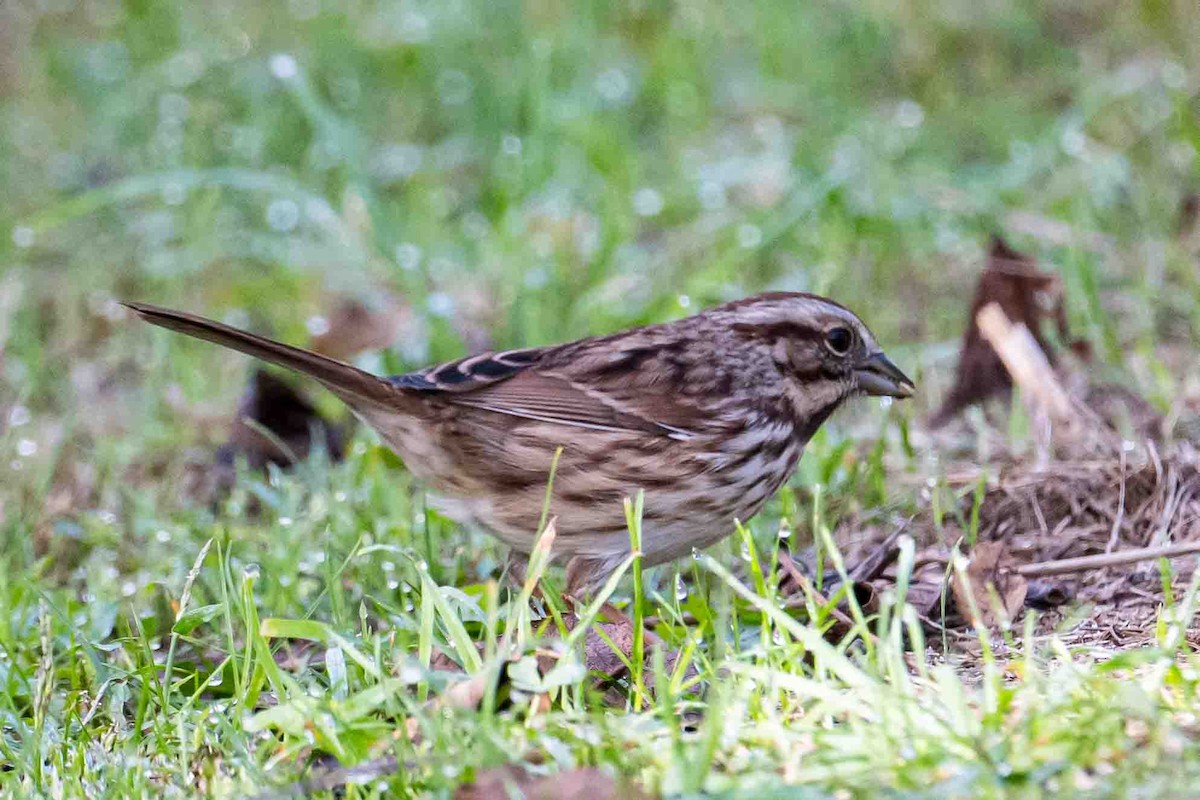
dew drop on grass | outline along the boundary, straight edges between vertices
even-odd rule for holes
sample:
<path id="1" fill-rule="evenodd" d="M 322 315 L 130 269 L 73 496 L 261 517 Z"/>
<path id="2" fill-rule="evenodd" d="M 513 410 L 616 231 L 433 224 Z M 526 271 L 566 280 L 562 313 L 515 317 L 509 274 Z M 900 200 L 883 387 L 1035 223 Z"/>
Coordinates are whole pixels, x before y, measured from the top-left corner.
<path id="1" fill-rule="evenodd" d="M 319 315 L 315 315 L 308 318 L 305 323 L 306 330 L 312 336 L 321 336 L 329 332 L 330 328 L 330 323 L 326 317 Z"/>
<path id="2" fill-rule="evenodd" d="M 779 540 L 787 540 L 791 538 L 792 532 L 790 525 L 786 520 L 782 520 L 779 527 L 778 536 Z"/>
<path id="3" fill-rule="evenodd" d="M 747 542 L 743 541 L 741 548 L 741 556 L 744 561 L 750 562 L 752 559 L 751 551 Z"/>
<path id="4" fill-rule="evenodd" d="M 416 664 L 409 663 L 400 668 L 398 676 L 403 683 L 414 684 L 419 682 L 423 678 L 424 674 L 423 670 Z"/>
<path id="5" fill-rule="evenodd" d="M 22 439 L 18 441 L 17 450 L 18 455 L 22 457 L 28 457 L 33 455 L 37 452 L 38 448 L 37 442 L 31 439 Z"/>
<path id="6" fill-rule="evenodd" d="M 155 539 L 160 543 L 168 543 L 171 539 L 171 533 L 165 529 L 159 529 L 155 535 Z"/>
<path id="7" fill-rule="evenodd" d="M 763 242 L 763 235 L 761 229 L 755 225 L 750 223 L 746 223 L 739 226 L 737 230 L 737 239 L 740 246 L 745 249 L 755 249 Z"/>
<path id="8" fill-rule="evenodd" d="M 20 427 L 30 422 L 31 416 L 29 409 L 22 405 L 14 405 L 9 413 L 8 421 L 11 427 Z"/>
<path id="9" fill-rule="evenodd" d="M 35 234 L 32 228 L 25 226 L 17 226 L 12 229 L 11 238 L 14 245 L 19 248 L 29 248 L 34 244 L 35 238 Z"/>
<path id="10" fill-rule="evenodd" d="M 387 588 L 390 590 L 394 590 L 399 587 L 400 583 L 397 579 L 393 578 L 389 578 L 386 582 Z"/>
<path id="11" fill-rule="evenodd" d="M 219 687 L 223 682 L 223 671 L 218 671 L 211 674 L 207 682 L 208 687 Z"/>
<path id="12" fill-rule="evenodd" d="M 136 586 L 133 581 L 125 581 L 121 587 L 121 593 L 123 597 L 131 597 L 136 591 Z"/>
<path id="13" fill-rule="evenodd" d="M 693 547 L 692 550 L 691 555 L 694 560 L 699 560 L 701 557 L 701 551 L 697 548 Z"/>
<path id="14" fill-rule="evenodd" d="M 243 579 L 247 581 L 255 581 L 260 577 L 261 571 L 259 565 L 255 563 L 252 563 L 245 566 L 242 571 Z"/>
<path id="15" fill-rule="evenodd" d="M 688 590 L 681 574 L 676 574 L 675 581 L 675 596 L 677 601 L 683 601 L 687 599 L 688 595 Z"/>
<path id="16" fill-rule="evenodd" d="M 298 66 L 296 60 L 291 55 L 284 53 L 277 53 L 270 58 L 269 65 L 270 70 L 275 77 L 281 80 L 288 80 L 294 78 L 298 72 Z"/>
<path id="17" fill-rule="evenodd" d="M 289 199 L 277 199 L 271 201 L 266 210 L 266 220 L 269 226 L 274 230 L 285 233 L 294 229 L 300 221 L 300 208 L 295 202 Z"/>
<path id="18" fill-rule="evenodd" d="M 284 527 L 288 527 L 292 525 L 293 521 L 292 517 L 285 516 L 281 516 L 278 521 L 280 526 Z"/>

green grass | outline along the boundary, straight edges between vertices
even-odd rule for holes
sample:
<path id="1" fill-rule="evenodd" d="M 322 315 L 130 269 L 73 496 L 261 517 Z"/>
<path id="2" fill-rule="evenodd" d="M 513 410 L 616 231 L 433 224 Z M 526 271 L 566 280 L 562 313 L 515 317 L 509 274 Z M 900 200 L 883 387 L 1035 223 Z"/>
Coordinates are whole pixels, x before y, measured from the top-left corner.
<path id="1" fill-rule="evenodd" d="M 1179 198 L 1197 185 L 1200 14 L 1187 3 L 841 4 L 773 0 L 737 8 L 715 3 L 321 3 L 140 2 L 0 6 L 0 675 L 0 789 L 11 796 L 281 796 L 332 757 L 346 766 L 394 757 L 402 768 L 347 788 L 344 797 L 446 796 L 480 769 L 513 762 L 547 773 L 595 764 L 662 794 L 701 796 L 1162 796 L 1190 791 L 1200 771 L 1195 715 L 1200 662 L 1181 634 L 1195 608 L 1194 592 L 1165 610 L 1155 647 L 1123 654 L 1067 651 L 1058 639 L 1014 631 L 983 647 L 979 670 L 903 657 L 900 642 L 915 622 L 896 598 L 869 625 L 879 642 L 831 644 L 781 610 L 771 591 L 775 533 L 785 518 L 799 547 L 854 511 L 948 513 L 938 458 L 920 429 L 945 380 L 987 234 L 999 229 L 1063 276 L 1072 326 L 1096 345 L 1101 375 L 1136 380 L 1164 411 L 1195 379 L 1196 338 L 1200 300 L 1195 258 L 1174 236 Z M 577 634 L 552 673 L 539 675 L 530 656 L 541 639 L 524 597 L 494 584 L 504 554 L 493 542 L 442 520 L 370 433 L 359 432 L 344 463 L 315 458 L 289 474 L 241 475 L 230 497 L 211 507 L 190 491 L 245 381 L 246 362 L 120 318 L 115 299 L 144 299 L 260 325 L 294 342 L 334 292 L 372 299 L 382 286 L 411 304 L 411 321 L 396 349 L 364 364 L 394 372 L 462 354 L 469 341 L 532 345 L 676 316 L 766 287 L 823 291 L 858 309 L 925 392 L 918 402 L 835 417 L 813 443 L 792 486 L 741 534 L 697 560 L 644 572 L 634 563 L 612 599 L 662 622 L 658 634 L 684 654 L 675 671 L 645 669 L 617 704 L 582 673 Z M 430 710 L 456 676 L 430 667 L 438 653 L 493 686 L 477 709 Z M 1022 234 L 1018 214 L 1068 226 L 1066 240 Z M 549 711 L 529 701 L 548 691 Z"/>

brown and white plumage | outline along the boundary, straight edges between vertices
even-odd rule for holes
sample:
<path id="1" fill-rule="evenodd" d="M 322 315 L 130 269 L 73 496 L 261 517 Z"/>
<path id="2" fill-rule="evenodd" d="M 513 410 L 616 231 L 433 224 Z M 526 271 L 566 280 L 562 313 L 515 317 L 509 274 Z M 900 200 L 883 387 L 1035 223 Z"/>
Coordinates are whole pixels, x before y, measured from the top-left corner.
<path id="1" fill-rule="evenodd" d="M 759 510 L 792 473 L 808 439 L 845 398 L 859 392 L 908 397 L 913 385 L 882 353 L 866 326 L 847 308 L 815 295 L 775 292 L 720 306 L 682 320 L 546 347 L 481 354 L 394 378 L 379 378 L 354 367 L 195 316 L 140 304 L 128 304 L 148 321 L 233 348 L 314 377 L 348 403 L 436 495 L 448 516 L 488 529 L 520 554 L 531 549 L 556 448 L 563 448 L 552 491 L 551 513 L 557 517 L 556 556 L 574 560 L 570 571 L 580 583 L 600 582 L 630 551 L 622 500 L 644 489 L 643 551 L 646 565 L 661 563 L 718 541 Z"/>

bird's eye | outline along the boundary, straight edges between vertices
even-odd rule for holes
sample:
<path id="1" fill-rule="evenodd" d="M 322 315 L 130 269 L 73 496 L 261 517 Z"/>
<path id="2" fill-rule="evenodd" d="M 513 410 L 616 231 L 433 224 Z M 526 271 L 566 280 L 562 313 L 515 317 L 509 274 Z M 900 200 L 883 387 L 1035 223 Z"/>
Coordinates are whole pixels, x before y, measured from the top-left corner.
<path id="1" fill-rule="evenodd" d="M 839 326 L 833 328 L 826 332 L 825 341 L 827 347 L 835 356 L 844 356 L 848 354 L 854 342 L 854 334 L 847 328 Z"/>

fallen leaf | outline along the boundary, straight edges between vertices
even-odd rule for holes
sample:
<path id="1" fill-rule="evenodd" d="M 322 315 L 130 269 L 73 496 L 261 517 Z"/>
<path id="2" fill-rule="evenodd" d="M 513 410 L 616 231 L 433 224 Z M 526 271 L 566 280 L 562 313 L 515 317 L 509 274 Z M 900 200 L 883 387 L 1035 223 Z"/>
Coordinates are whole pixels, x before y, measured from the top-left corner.
<path id="1" fill-rule="evenodd" d="M 270 464 L 286 467 L 303 460 L 319 445 L 333 460 L 340 460 L 344 454 L 344 435 L 341 429 L 325 419 L 307 399 L 285 379 L 264 369 L 256 369 L 238 407 L 229 442 L 217 451 L 217 469 L 231 470 L 239 457 L 243 457 L 252 469 L 259 470 Z"/>
<path id="2" fill-rule="evenodd" d="M 988 305 L 997 304 L 1011 322 L 1024 324 L 1052 365 L 1055 361 L 1054 354 L 1043 333 L 1043 324 L 1048 318 L 1053 320 L 1063 341 L 1070 342 L 1060 281 L 1057 276 L 1040 271 L 1031 257 L 1013 249 L 1001 238 L 997 236 L 992 239 L 986 266 L 979 279 L 969 314 L 953 386 L 941 407 L 929 422 L 934 426 L 943 425 L 967 407 L 997 396 L 1006 396 L 1011 390 L 1012 380 L 1002 361 L 981 334 L 976 322 L 979 312 Z"/>
<path id="3" fill-rule="evenodd" d="M 311 337 L 310 348 L 332 358 L 348 361 L 361 353 L 391 347 L 410 316 L 409 310 L 390 294 L 382 293 L 371 306 L 357 299 L 346 298 L 339 301 L 322 321 L 321 328 Z"/>
<path id="4" fill-rule="evenodd" d="M 990 541 L 977 544 L 973 550 L 965 570 L 965 576 L 956 569 L 951 584 L 958 611 L 972 623 L 990 627 L 1013 620 L 1024 604 L 1028 589 L 1026 580 L 1015 571 L 1015 561 L 1002 541 Z"/>
<path id="5" fill-rule="evenodd" d="M 480 771 L 473 782 L 459 787 L 454 794 L 455 800 L 502 800 L 506 798 L 522 797 L 526 800 L 639 800 L 650 797 L 628 780 L 615 778 L 599 768 L 580 768 L 547 775 L 535 775 L 522 766 L 508 765 Z"/>

